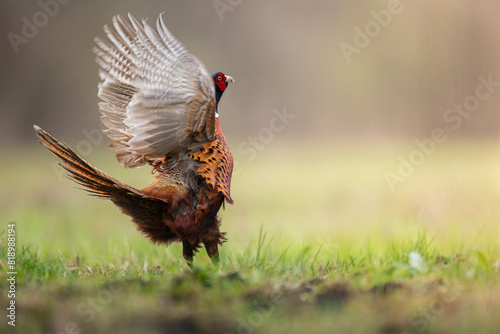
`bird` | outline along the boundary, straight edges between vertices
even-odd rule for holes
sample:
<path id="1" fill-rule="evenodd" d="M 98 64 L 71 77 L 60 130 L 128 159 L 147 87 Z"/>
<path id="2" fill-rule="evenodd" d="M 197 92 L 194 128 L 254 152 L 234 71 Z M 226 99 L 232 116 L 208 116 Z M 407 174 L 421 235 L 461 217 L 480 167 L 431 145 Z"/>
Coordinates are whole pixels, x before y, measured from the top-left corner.
<path id="1" fill-rule="evenodd" d="M 233 157 L 220 125 L 218 108 L 221 97 L 230 83 L 235 81 L 232 77 L 221 72 L 210 74 L 202 63 L 179 42 L 167 29 L 161 13 L 156 21 L 156 30 L 143 19 L 142 24 L 129 13 L 128 20 L 119 15 L 112 17 L 113 26 L 104 25 L 107 40 L 96 36 L 93 50 L 99 69 L 100 82 L 98 87 L 99 107 L 102 122 L 106 128 L 104 132 L 111 141 L 109 145 L 120 164 L 127 168 L 137 168 L 150 164 L 155 180 L 143 189 L 137 189 L 115 179 L 83 159 L 66 145 L 35 124 L 34 129 L 40 143 L 60 159 L 59 165 L 67 171 L 67 177 L 82 186 L 92 195 L 111 200 L 123 213 L 130 216 L 137 229 L 153 243 L 169 245 L 173 242 L 181 242 L 184 260 L 191 268 L 195 254 L 203 246 L 214 264 L 219 262 L 219 247 L 226 241 L 225 232 L 220 231 L 221 220 L 217 213 L 226 203 L 234 204 L 229 191 L 234 163 Z"/>

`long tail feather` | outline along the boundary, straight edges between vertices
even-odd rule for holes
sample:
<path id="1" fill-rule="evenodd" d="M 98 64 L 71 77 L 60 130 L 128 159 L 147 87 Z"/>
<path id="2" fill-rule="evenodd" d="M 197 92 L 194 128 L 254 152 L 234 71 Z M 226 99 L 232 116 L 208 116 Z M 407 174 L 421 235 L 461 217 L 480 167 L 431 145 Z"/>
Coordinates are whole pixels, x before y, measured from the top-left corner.
<path id="1" fill-rule="evenodd" d="M 135 189 L 126 185 L 103 172 L 81 158 L 65 144 L 59 141 L 38 126 L 34 125 L 34 129 L 39 140 L 42 145 L 62 160 L 59 164 L 69 173 L 68 177 L 86 188 L 90 192 L 98 197 L 111 198 L 115 196 L 117 191 L 128 191 L 139 195 L 140 193 Z"/>
<path id="2" fill-rule="evenodd" d="M 110 199 L 114 203 L 126 214 L 131 216 L 138 229 L 146 235 L 152 242 L 169 243 L 179 238 L 165 223 L 164 219 L 174 220 L 171 214 L 166 213 L 169 204 L 160 199 L 149 196 L 143 192 L 129 186 L 109 176 L 81 158 L 65 144 L 59 141 L 39 127 L 35 125 L 34 129 L 41 144 L 62 160 L 59 164 L 69 173 L 68 177 L 86 188 L 85 190 L 98 197 Z"/>

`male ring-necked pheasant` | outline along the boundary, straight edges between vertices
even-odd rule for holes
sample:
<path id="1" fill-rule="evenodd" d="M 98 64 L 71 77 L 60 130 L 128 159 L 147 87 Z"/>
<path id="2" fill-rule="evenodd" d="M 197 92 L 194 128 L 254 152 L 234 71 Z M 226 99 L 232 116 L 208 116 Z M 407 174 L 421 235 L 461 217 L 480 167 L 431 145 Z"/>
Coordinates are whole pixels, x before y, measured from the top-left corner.
<path id="1" fill-rule="evenodd" d="M 104 26 L 109 42 L 96 37 L 94 51 L 97 56 L 101 80 L 98 95 L 103 101 L 99 104 L 102 121 L 107 128 L 104 132 L 112 141 L 110 145 L 120 164 L 130 168 L 140 167 L 147 163 L 151 165 L 156 178 L 153 183 L 141 190 L 133 188 L 113 178 L 85 161 L 66 145 L 35 125 L 34 129 L 41 143 L 62 160 L 61 166 L 67 170 L 71 179 L 87 188 L 92 194 L 102 198 L 108 198 L 133 220 L 139 230 L 153 242 L 168 244 L 175 241 L 182 241 L 184 258 L 191 266 L 194 254 L 203 243 L 212 261 L 218 261 L 218 248 L 226 239 L 219 229 L 220 219 L 216 216 L 224 202 L 233 203 L 230 194 L 230 185 L 233 166 L 233 158 L 219 123 L 218 103 L 229 82 L 235 82 L 232 78 L 220 72 L 210 75 L 200 61 L 187 50 L 167 29 L 160 14 L 157 23 L 157 32 L 144 21 L 141 25 L 133 16 L 129 15 L 130 23 L 121 16 L 114 16 L 113 21 L 114 29 Z"/>

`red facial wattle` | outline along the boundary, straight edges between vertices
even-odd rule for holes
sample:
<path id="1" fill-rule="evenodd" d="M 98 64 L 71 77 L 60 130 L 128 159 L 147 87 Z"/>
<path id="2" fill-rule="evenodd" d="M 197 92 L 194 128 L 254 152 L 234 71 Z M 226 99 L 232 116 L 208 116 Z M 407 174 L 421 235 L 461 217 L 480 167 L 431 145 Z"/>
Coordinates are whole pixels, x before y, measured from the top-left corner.
<path id="1" fill-rule="evenodd" d="M 216 82 L 217 85 L 222 92 L 226 89 L 227 85 L 225 81 L 225 78 L 224 78 L 221 80 Z"/>

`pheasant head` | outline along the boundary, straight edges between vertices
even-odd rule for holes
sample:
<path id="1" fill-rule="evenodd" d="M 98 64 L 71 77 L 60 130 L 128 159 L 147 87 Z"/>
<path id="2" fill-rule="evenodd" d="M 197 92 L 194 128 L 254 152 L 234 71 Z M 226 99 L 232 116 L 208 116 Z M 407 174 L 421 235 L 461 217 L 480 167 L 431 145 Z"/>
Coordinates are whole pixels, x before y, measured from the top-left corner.
<path id="1" fill-rule="evenodd" d="M 222 72 L 214 72 L 212 75 L 214 82 L 215 86 L 216 108 L 216 114 L 218 117 L 218 112 L 217 110 L 218 104 L 223 93 L 227 87 L 229 82 L 235 82 L 235 81 L 231 76 L 223 74 Z"/>

